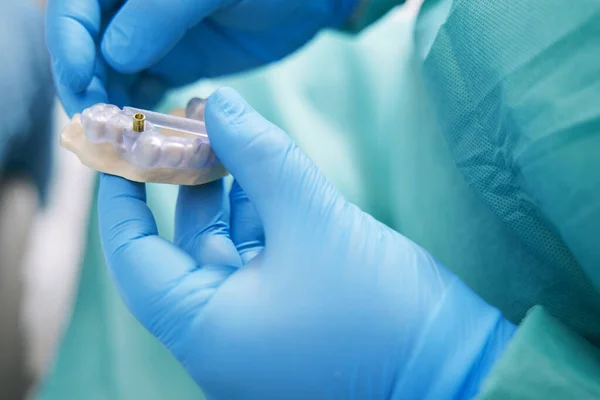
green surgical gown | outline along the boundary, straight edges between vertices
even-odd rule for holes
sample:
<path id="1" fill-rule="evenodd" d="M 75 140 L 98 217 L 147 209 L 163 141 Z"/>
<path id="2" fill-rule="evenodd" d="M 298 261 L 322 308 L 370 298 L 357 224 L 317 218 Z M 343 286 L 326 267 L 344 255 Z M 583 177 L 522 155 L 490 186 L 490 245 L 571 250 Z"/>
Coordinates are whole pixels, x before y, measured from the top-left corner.
<path id="1" fill-rule="evenodd" d="M 162 110 L 183 105 L 190 96 L 205 95 L 222 83 L 235 87 L 264 115 L 288 132 L 348 199 L 424 247 L 521 328 L 483 385 L 480 399 L 575 399 L 600 398 L 600 314 L 600 186 L 600 1 L 594 0 L 563 1 L 559 0 L 502 1 L 476 0 L 426 1 L 417 21 L 387 16 L 372 24 L 394 1 L 372 0 L 371 7 L 348 29 L 363 30 L 358 38 L 346 33 L 325 33 L 305 49 L 276 65 L 233 79 L 203 83 L 172 94 Z M 100 244 L 94 203 L 79 293 L 74 312 L 54 365 L 39 393 L 39 399 L 199 399 L 202 395 L 180 366 L 127 312 L 107 274 Z M 149 199 L 163 236 L 171 237 L 176 187 L 149 184 Z"/>

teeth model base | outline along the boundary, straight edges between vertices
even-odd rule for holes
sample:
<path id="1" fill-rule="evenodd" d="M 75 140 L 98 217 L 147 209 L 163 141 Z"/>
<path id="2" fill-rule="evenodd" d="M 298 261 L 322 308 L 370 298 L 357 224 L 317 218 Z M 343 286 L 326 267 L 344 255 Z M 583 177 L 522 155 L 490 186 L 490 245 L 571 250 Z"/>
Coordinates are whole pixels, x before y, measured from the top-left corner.
<path id="1" fill-rule="evenodd" d="M 132 181 L 176 184 L 181 185 L 196 185 L 206 183 L 224 177 L 227 172 L 215 155 L 210 145 L 203 121 L 183 117 L 187 111 L 180 109 L 176 110 L 170 115 L 126 107 L 122 110 L 116 106 L 108 104 L 97 104 L 73 116 L 71 121 L 64 129 L 61 135 L 61 145 L 78 156 L 82 163 L 94 170 L 123 177 Z M 204 104 L 195 99 L 188 106 L 187 114 L 195 117 L 202 116 Z M 189 110 L 190 106 L 194 106 L 194 110 Z"/>

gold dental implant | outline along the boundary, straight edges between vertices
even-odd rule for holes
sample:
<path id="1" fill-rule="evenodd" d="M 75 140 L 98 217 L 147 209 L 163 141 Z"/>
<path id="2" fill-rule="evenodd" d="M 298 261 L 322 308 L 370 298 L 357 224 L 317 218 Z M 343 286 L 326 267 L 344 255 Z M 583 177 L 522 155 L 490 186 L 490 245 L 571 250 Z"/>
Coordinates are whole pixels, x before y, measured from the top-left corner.
<path id="1" fill-rule="evenodd" d="M 133 130 L 136 132 L 143 132 L 145 128 L 145 125 L 146 117 L 144 114 L 140 113 L 136 113 L 133 117 Z"/>

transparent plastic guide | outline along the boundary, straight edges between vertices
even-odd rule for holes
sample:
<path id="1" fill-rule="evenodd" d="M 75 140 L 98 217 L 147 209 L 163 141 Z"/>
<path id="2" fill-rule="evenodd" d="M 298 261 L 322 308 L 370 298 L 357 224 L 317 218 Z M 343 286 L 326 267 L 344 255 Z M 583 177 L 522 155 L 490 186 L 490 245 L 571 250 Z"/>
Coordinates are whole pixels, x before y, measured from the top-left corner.
<path id="1" fill-rule="evenodd" d="M 130 107 L 126 107 L 122 110 L 116 106 L 108 104 L 97 104 L 83 111 L 81 118 L 85 136 L 89 140 L 96 143 L 110 143 L 118 155 L 137 167 L 148 168 L 202 169 L 215 167 L 218 162 L 210 145 L 203 121 L 159 113 Z M 162 134 L 161 129 L 169 130 L 169 134 Z M 142 117 L 136 126 L 135 120 L 137 117 Z M 143 123 L 139 123 L 143 118 Z"/>
<path id="2" fill-rule="evenodd" d="M 151 123 L 155 127 L 176 131 L 187 134 L 202 136 L 207 137 L 205 126 L 204 122 L 197 120 L 182 117 L 159 113 L 151 111 L 139 109 L 131 107 L 124 107 L 123 111 L 132 116 L 139 113 L 145 115 L 147 121 Z"/>

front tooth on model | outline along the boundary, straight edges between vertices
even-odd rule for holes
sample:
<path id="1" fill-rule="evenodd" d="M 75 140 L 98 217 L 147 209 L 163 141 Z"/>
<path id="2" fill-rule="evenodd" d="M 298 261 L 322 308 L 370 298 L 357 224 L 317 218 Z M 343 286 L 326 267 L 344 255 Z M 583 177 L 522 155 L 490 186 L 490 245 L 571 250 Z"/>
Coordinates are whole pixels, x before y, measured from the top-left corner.
<path id="1" fill-rule="evenodd" d="M 185 150 L 186 154 L 186 167 L 190 169 L 195 169 L 197 170 L 205 168 L 206 164 L 206 157 L 208 154 L 209 148 L 208 144 L 204 141 L 196 139 L 192 142 L 186 146 Z"/>
<path id="2" fill-rule="evenodd" d="M 81 117 L 81 121 L 87 138 L 93 142 L 101 142 L 105 140 L 106 134 L 105 124 L 114 115 L 120 112 L 119 108 L 113 105 L 106 104 L 100 103 L 102 104 L 97 104 L 83 111 Z"/>
<path id="3" fill-rule="evenodd" d="M 161 158 L 162 146 L 163 144 L 161 139 L 155 135 L 149 134 L 142 134 L 133 145 L 132 152 L 133 157 L 137 165 L 142 168 L 150 168 L 155 166 Z"/>

